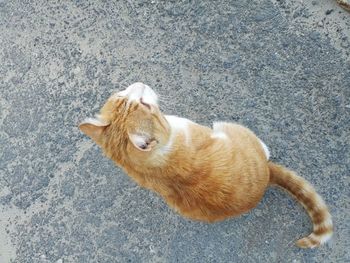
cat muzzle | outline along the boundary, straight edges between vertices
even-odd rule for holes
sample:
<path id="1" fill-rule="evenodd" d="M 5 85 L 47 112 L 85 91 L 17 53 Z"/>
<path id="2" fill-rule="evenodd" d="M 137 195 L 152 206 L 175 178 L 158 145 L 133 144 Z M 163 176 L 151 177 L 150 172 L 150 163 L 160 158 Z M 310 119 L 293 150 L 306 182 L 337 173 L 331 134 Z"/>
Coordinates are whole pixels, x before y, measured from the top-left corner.
<path id="1" fill-rule="evenodd" d="M 141 101 L 141 100 L 145 103 L 153 105 L 158 105 L 158 97 L 154 91 L 148 86 L 140 82 L 138 82 L 131 85 L 125 90 L 118 93 L 116 94 L 119 96 L 128 97 L 129 102 L 130 101 Z"/>

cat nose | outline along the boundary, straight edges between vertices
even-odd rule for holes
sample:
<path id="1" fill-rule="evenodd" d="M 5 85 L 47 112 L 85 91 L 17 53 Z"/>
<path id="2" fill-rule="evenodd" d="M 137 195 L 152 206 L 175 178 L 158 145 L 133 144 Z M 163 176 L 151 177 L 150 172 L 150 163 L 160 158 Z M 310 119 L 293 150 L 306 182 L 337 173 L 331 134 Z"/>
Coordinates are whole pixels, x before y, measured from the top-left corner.
<path id="1" fill-rule="evenodd" d="M 128 87 L 127 90 L 129 90 L 131 92 L 141 92 L 139 91 L 143 92 L 146 87 L 146 85 L 140 82 L 137 82 L 133 84 Z"/>
<path id="2" fill-rule="evenodd" d="M 158 105 L 158 97 L 157 95 L 149 86 L 145 85 L 145 87 L 143 91 L 142 98 L 143 101 L 148 104 L 154 105 Z"/>
<path id="3" fill-rule="evenodd" d="M 128 87 L 127 89 L 116 94 L 119 96 L 128 97 L 128 101 L 139 101 L 142 97 L 142 100 L 146 103 L 154 105 L 157 105 L 158 101 L 158 97 L 154 91 L 148 86 L 140 82 L 136 82 Z"/>
<path id="4" fill-rule="evenodd" d="M 127 96 L 129 101 L 136 101 L 140 100 L 146 88 L 146 85 L 140 82 L 138 82 L 129 86 L 126 90 L 126 96 Z"/>
<path id="5" fill-rule="evenodd" d="M 142 94 L 144 90 L 146 85 L 140 82 L 138 82 L 129 86 L 124 90 L 117 93 L 118 96 L 126 97 L 130 97 L 131 95 Z"/>

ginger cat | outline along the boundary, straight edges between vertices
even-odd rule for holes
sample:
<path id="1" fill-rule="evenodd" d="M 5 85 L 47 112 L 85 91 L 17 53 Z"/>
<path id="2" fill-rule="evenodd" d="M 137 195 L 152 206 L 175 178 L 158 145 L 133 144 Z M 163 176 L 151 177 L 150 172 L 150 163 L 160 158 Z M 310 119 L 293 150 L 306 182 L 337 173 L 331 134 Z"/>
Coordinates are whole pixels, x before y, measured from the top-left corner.
<path id="1" fill-rule="evenodd" d="M 213 128 L 205 127 L 186 119 L 173 116 L 163 115 L 158 107 L 157 96 L 151 88 L 141 83 L 135 83 L 125 90 L 111 96 L 102 108 L 96 119 L 89 118 L 79 125 L 80 129 L 100 146 L 106 155 L 110 158 L 140 185 L 159 193 L 169 205 L 181 214 L 191 219 L 212 222 L 221 220 L 247 212 L 259 203 L 268 185 L 277 185 L 288 191 L 303 205 L 309 214 L 313 223 L 313 232 L 308 236 L 297 241 L 298 246 L 304 248 L 311 248 L 319 246 L 331 238 L 333 230 L 332 219 L 325 203 L 308 182 L 291 171 L 270 161 L 268 148 L 253 132 L 246 128 L 237 124 L 221 122 L 214 123 Z"/>

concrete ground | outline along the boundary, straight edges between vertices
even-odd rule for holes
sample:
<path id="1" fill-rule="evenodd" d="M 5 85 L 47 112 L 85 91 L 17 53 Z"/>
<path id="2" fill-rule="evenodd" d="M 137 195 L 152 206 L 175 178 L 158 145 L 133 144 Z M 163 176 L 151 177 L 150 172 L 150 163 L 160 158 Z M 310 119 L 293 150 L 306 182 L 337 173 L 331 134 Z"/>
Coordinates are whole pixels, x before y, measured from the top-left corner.
<path id="1" fill-rule="evenodd" d="M 350 14 L 342 10 L 333 0 L 305 1 L 294 0 L 227 1 L 220 3 L 212 1 L 164 1 L 19 1 L 0 0 L 0 262 L 75 262 L 341 262 L 350 262 L 350 99 Z M 323 248 L 312 250 L 300 250 L 292 242 L 311 231 L 309 219 L 303 210 L 291 197 L 277 189 L 269 189 L 257 208 L 238 218 L 215 224 L 207 224 L 186 220 L 167 207 L 159 196 L 139 187 L 108 159 L 103 157 L 98 147 L 77 129 L 79 121 L 94 114 L 113 91 L 123 88 L 137 80 L 152 86 L 161 96 L 161 107 L 167 114 L 177 114 L 209 126 L 215 119 L 242 123 L 252 129 L 269 145 L 274 160 L 295 170 L 311 182 L 329 205 L 335 224 L 335 238 Z"/>

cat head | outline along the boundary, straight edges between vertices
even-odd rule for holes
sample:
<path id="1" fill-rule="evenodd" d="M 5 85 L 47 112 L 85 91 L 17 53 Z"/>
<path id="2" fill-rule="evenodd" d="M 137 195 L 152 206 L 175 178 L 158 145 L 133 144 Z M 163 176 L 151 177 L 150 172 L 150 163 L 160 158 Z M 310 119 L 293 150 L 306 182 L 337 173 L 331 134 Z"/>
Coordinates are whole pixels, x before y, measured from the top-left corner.
<path id="1" fill-rule="evenodd" d="M 101 109 L 99 114 L 94 118 L 88 118 L 78 126 L 82 131 L 100 146 L 110 158 L 120 164 L 127 162 L 145 162 L 149 160 L 156 151 L 166 144 L 169 139 L 170 128 L 168 123 L 161 112 L 158 106 L 158 98 L 154 91 L 148 86 L 141 83 L 134 83 L 125 90 L 113 94 L 107 101 Z"/>

